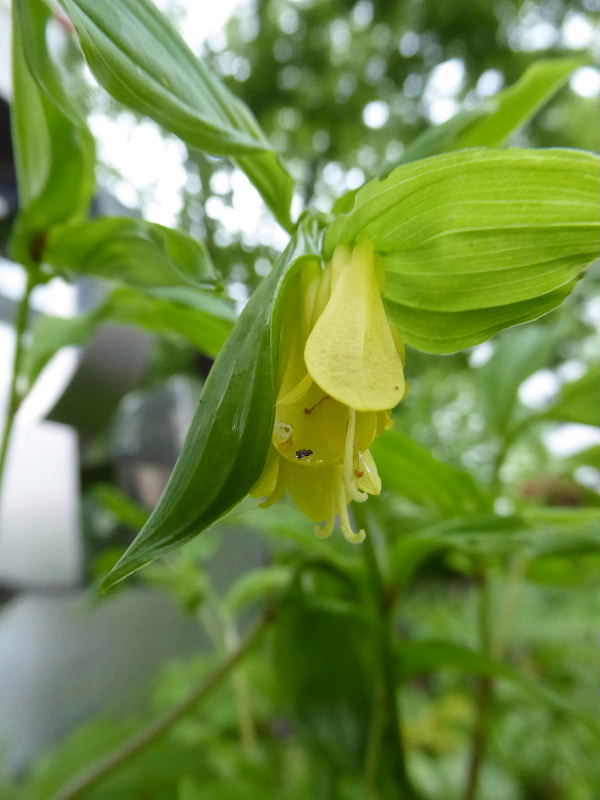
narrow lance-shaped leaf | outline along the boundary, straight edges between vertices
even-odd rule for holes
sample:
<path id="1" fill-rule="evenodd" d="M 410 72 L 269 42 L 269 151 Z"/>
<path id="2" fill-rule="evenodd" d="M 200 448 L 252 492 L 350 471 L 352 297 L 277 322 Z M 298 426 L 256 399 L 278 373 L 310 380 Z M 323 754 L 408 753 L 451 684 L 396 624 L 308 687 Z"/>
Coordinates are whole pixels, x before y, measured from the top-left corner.
<path id="1" fill-rule="evenodd" d="M 537 317 L 561 303 L 585 268 L 598 254 L 599 211 L 597 202 L 599 181 L 598 158 L 589 153 L 566 150 L 515 150 L 497 151 L 480 149 L 447 154 L 401 166 L 385 179 L 371 181 L 358 191 L 353 209 L 335 220 L 327 231 L 324 254 L 329 258 L 337 244 L 371 240 L 385 270 L 387 310 L 408 343 L 429 353 L 447 353 L 479 343 L 502 329 Z"/>
<path id="2" fill-rule="evenodd" d="M 264 466 L 273 428 L 278 336 L 277 302 L 288 272 L 304 258 L 315 258 L 318 248 L 313 228 L 309 220 L 294 238 L 273 269 L 257 289 L 242 313 L 230 337 L 210 372 L 180 457 L 164 492 L 148 522 L 103 583 L 108 587 L 163 553 L 185 542 L 216 521 L 246 495 L 258 478 Z"/>
<path id="3" fill-rule="evenodd" d="M 121 0 L 117 3 L 106 0 L 61 0 L 77 31 L 87 62 L 97 79 L 113 97 L 133 109 L 151 118 L 192 146 L 215 155 L 234 156 L 281 224 L 290 230 L 290 210 L 293 182 L 248 108 L 235 97 L 212 71 L 196 57 L 165 17 L 147 0 Z"/>
<path id="4" fill-rule="evenodd" d="M 12 122 L 21 210 L 12 235 L 11 246 L 14 259 L 28 265 L 38 261 L 44 248 L 46 234 L 54 225 L 85 217 L 94 189 L 95 148 L 93 139 L 83 120 L 72 106 L 62 85 L 58 70 L 48 51 L 45 34 L 52 14 L 42 0 L 24 0 L 13 4 L 13 69 L 14 95 L 12 109 Z"/>
<path id="5" fill-rule="evenodd" d="M 441 125 L 431 127 L 411 144 L 397 163 L 398 166 L 419 159 L 450 151 L 479 146 L 498 147 L 532 118 L 566 81 L 575 70 L 587 62 L 583 58 L 563 58 L 537 61 L 531 65 L 515 84 L 501 91 L 477 108 L 460 113 Z"/>

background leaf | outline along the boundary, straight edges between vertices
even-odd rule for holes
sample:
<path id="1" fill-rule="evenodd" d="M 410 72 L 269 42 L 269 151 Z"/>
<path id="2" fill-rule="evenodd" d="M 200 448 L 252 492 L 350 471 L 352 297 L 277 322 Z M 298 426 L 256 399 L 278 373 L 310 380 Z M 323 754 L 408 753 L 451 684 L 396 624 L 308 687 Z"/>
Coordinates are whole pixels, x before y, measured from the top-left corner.
<path id="1" fill-rule="evenodd" d="M 50 236 L 44 259 L 56 268 L 70 271 L 78 275 L 88 275 L 142 287 L 169 287 L 194 284 L 201 285 L 214 281 L 215 273 L 207 251 L 203 244 L 180 232 L 154 223 L 126 218 L 105 218 L 57 229 Z"/>
<path id="2" fill-rule="evenodd" d="M 489 508 L 489 501 L 468 472 L 437 460 L 425 447 L 397 430 L 392 430 L 372 444 L 372 449 L 384 487 L 418 504 L 434 510 L 441 516 L 462 516 L 473 513 L 482 512 Z"/>
<path id="3" fill-rule="evenodd" d="M 482 402 L 481 409 L 485 417 L 489 431 L 501 435 L 505 433 L 511 422 L 516 423 L 514 411 L 518 398 L 519 387 L 526 378 L 547 364 L 561 337 L 561 332 L 558 326 L 539 325 L 525 327 L 505 333 L 497 342 L 494 354 L 480 369 L 478 373 L 479 394 Z"/>
<path id="4" fill-rule="evenodd" d="M 600 427 L 600 368 L 594 366 L 586 374 L 576 381 L 566 384 L 562 388 L 559 398 L 541 414 L 544 418 L 582 424 L 592 425 Z"/>
<path id="5" fill-rule="evenodd" d="M 480 107 L 459 113 L 445 123 L 430 128 L 409 145 L 397 165 L 449 151 L 472 147 L 499 147 L 534 115 L 566 81 L 575 70 L 586 63 L 586 59 L 562 58 L 542 60 L 532 63 L 515 84 L 499 92 Z"/>
<path id="6" fill-rule="evenodd" d="M 113 97 L 138 112 L 151 118 L 192 146 L 212 154 L 238 157 L 238 165 L 244 170 L 280 223 L 287 229 L 291 228 L 290 211 L 293 182 L 247 107 L 237 99 L 208 67 L 194 55 L 166 18 L 151 3 L 144 0 L 123 0 L 119 3 L 91 0 L 61 0 L 76 29 L 87 61 L 97 79 Z"/>
<path id="7" fill-rule="evenodd" d="M 585 59 L 562 58 L 541 60 L 534 63 L 527 69 L 515 84 L 501 91 L 477 108 L 461 111 L 446 122 L 428 128 L 407 147 L 401 157 L 379 177 L 388 176 L 396 167 L 416 160 L 467 147 L 498 147 L 521 128 L 553 95 L 576 69 L 586 63 Z M 333 212 L 337 214 L 351 210 L 358 189 L 345 193 L 334 205 Z"/>

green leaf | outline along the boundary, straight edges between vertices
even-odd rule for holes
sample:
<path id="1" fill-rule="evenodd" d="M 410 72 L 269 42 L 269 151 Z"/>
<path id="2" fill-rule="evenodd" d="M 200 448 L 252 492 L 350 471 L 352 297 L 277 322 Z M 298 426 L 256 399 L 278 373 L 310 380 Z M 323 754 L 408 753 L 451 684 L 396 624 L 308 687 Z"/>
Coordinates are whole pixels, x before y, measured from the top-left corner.
<path id="1" fill-rule="evenodd" d="M 12 122 L 21 210 L 12 234 L 11 247 L 14 259 L 29 266 L 38 262 L 43 252 L 46 234 L 54 225 L 85 217 L 95 186 L 95 146 L 84 120 L 73 107 L 62 84 L 59 72 L 48 51 L 46 40 L 47 27 L 52 15 L 43 0 L 25 0 L 13 4 L 13 61 L 14 99 L 12 109 Z"/>
<path id="2" fill-rule="evenodd" d="M 497 148 L 532 118 L 565 82 L 576 69 L 587 63 L 587 59 L 560 58 L 537 61 L 529 67 L 516 83 L 500 92 L 477 108 L 460 112 L 446 122 L 429 128 L 415 139 L 406 149 L 402 156 L 382 177 L 389 175 L 392 170 L 399 166 L 420 159 L 463 148 L 484 146 Z M 336 201 L 332 211 L 336 214 L 345 213 L 351 209 L 358 189 L 346 193 Z"/>
<path id="3" fill-rule="evenodd" d="M 506 332 L 498 342 L 494 354 L 478 372 L 477 378 L 482 411 L 486 419 L 488 429 L 495 434 L 503 434 L 511 424 L 520 384 L 529 376 L 547 364 L 559 341 L 561 334 L 560 326 L 537 325 Z"/>
<path id="4" fill-rule="evenodd" d="M 214 269 L 207 251 L 203 244 L 178 231 L 141 220 L 125 218 L 106 218 L 55 229 L 49 238 L 44 259 L 55 267 L 80 275 L 89 275 L 141 287 L 169 287 L 192 284 L 201 285 L 211 282 L 215 279 Z"/>
<path id="5" fill-rule="evenodd" d="M 155 558 L 190 539 L 215 522 L 245 496 L 257 480 L 264 465 L 273 427 L 278 337 L 277 303 L 289 272 L 306 257 L 314 258 L 319 249 L 314 228 L 309 219 L 296 235 L 271 272 L 259 286 L 242 313 L 210 372 L 181 454 L 162 497 L 147 523 L 104 582 L 105 589 Z"/>
<path id="6" fill-rule="evenodd" d="M 450 641 L 433 639 L 402 642 L 399 646 L 398 653 L 399 675 L 402 681 L 416 676 L 446 667 L 454 668 L 462 672 L 496 676 L 519 681 L 519 677 L 506 665 L 494 660 L 486 654 Z"/>
<path id="7" fill-rule="evenodd" d="M 118 3 L 93 0 L 60 0 L 77 30 L 85 57 L 94 75 L 113 97 L 138 112 L 151 118 L 192 146 L 212 154 L 237 157 L 240 168 L 244 170 L 283 227 L 291 229 L 290 210 L 293 182 L 250 112 L 192 52 L 168 21 L 148 0 L 122 0 Z"/>
<path id="8" fill-rule="evenodd" d="M 336 244 L 372 240 L 386 275 L 385 295 L 389 314 L 408 343 L 429 353 L 448 353 L 482 341 L 504 327 L 535 318 L 559 304 L 598 251 L 599 210 L 597 201 L 599 177 L 596 157 L 589 153 L 565 150 L 530 151 L 517 149 L 504 151 L 471 150 L 438 156 L 399 167 L 387 179 L 368 182 L 357 194 L 353 209 L 333 222 L 326 235 L 325 256 L 330 259 Z"/>
<path id="9" fill-rule="evenodd" d="M 573 715 L 587 726 L 594 729 L 597 725 L 595 718 L 582 708 L 574 708 L 571 702 L 539 681 L 533 681 L 520 674 L 517 670 L 490 657 L 486 654 L 447 640 L 419 640 L 401 643 L 398 652 L 398 663 L 400 678 L 404 680 L 447 667 L 471 674 L 490 675 L 508 680 L 539 701 L 562 713 Z"/>
<path id="10" fill-rule="evenodd" d="M 559 398 L 548 408 L 543 412 L 542 417 L 549 419 L 596 426 L 600 427 L 600 368 L 594 367 L 576 381 L 563 386 Z"/>
<path id="11" fill-rule="evenodd" d="M 455 143 L 453 149 L 483 146 L 496 147 L 502 144 L 507 138 L 530 120 L 533 116 L 556 92 L 566 81 L 573 72 L 588 62 L 588 58 L 561 58 L 559 59 L 539 60 L 532 64 L 515 84 L 500 92 L 486 103 L 485 115 L 462 132 Z"/>
<path id="12" fill-rule="evenodd" d="M 551 556 L 572 560 L 576 557 L 598 553 L 600 546 L 597 533 L 600 516 L 597 509 L 528 509 L 522 513 L 509 516 L 501 516 L 493 514 L 476 515 L 444 521 L 398 537 L 392 546 L 391 557 L 392 574 L 397 585 L 406 585 L 424 561 L 435 554 L 456 551 L 468 556 L 509 556 L 520 552 L 530 561 Z"/>
<path id="13" fill-rule="evenodd" d="M 310 760 L 327 769 L 356 769 L 362 761 L 365 746 L 372 703 L 372 679 L 374 647 L 372 632 L 366 620 L 357 613 L 358 606 L 353 603 L 353 611 L 340 605 L 343 610 L 338 614 L 335 601 L 316 603 L 298 587 L 283 606 L 278 620 L 273 642 L 275 670 L 281 684 L 281 692 L 288 704 L 303 745 L 310 754 Z"/>
<path id="14" fill-rule="evenodd" d="M 479 488 L 471 475 L 466 471 L 438 460 L 422 445 L 397 430 L 392 430 L 372 444 L 372 449 L 384 487 L 394 492 L 398 495 L 437 512 L 442 517 L 463 516 L 488 510 L 490 502 Z"/>
<path id="15" fill-rule="evenodd" d="M 144 293 L 129 289 L 119 289 L 113 292 L 103 307 L 102 314 L 105 319 L 123 323 L 137 325 L 151 331 L 160 332 L 172 331 L 184 336 L 193 345 L 208 356 L 214 357 L 220 352 L 233 326 L 234 316 L 230 302 L 223 298 L 216 297 L 212 293 L 199 290 L 150 290 Z"/>
<path id="16" fill-rule="evenodd" d="M 440 354 L 449 354 L 485 341 L 501 330 L 536 319 L 554 309 L 566 299 L 576 285 L 574 281 L 552 292 L 530 300 L 473 311 L 452 312 L 448 313 L 414 308 L 390 302 L 386 303 L 389 317 L 402 332 L 406 341 L 414 347 L 425 352 Z"/>
<path id="17" fill-rule="evenodd" d="M 406 586 L 423 563 L 431 556 L 453 550 L 470 555 L 495 555 L 499 553 L 514 552 L 523 537 L 527 524 L 523 518 L 517 515 L 506 517 L 490 514 L 479 514 L 447 520 L 398 537 L 393 544 L 391 550 L 391 570 L 395 585 Z"/>
<path id="18" fill-rule="evenodd" d="M 114 485 L 107 483 L 99 483 L 94 485 L 91 494 L 95 500 L 107 510 L 122 524 L 130 528 L 135 529 L 142 526 L 148 518 L 149 514 L 148 510 L 132 499 Z"/>
<path id="19" fill-rule="evenodd" d="M 429 128 L 408 147 L 397 165 L 449 151 L 482 146 L 497 147 L 503 144 L 507 138 L 530 120 L 533 116 L 556 92 L 576 69 L 587 63 L 585 58 L 561 58 L 538 61 L 531 65 L 516 83 L 486 101 L 481 107 L 460 113 L 443 124 Z"/>
<path id="20" fill-rule="evenodd" d="M 167 291 L 167 297 L 147 293 L 143 293 L 130 289 L 116 289 L 103 304 L 93 311 L 70 318 L 63 318 L 44 315 L 38 318 L 32 328 L 30 343 L 25 355 L 24 372 L 29 385 L 33 385 L 48 362 L 61 348 L 68 346 L 82 346 L 87 343 L 101 324 L 109 321 L 135 325 L 159 333 L 174 332 L 184 336 L 193 345 L 208 356 L 215 357 L 224 344 L 232 328 L 234 316 L 230 303 L 224 299 L 200 290 L 192 290 L 177 294 Z"/>
<path id="21" fill-rule="evenodd" d="M 289 566 L 275 564 L 267 567 L 257 568 L 245 574 L 239 579 L 235 583 L 228 593 L 226 603 L 230 613 L 235 615 L 252 603 L 281 592 L 290 582 L 292 571 Z"/>
<path id="22" fill-rule="evenodd" d="M 63 318 L 44 315 L 38 318 L 32 326 L 31 340 L 25 354 L 23 369 L 23 373 L 26 377 L 29 386 L 33 385 L 46 365 L 55 354 L 65 346 L 82 346 L 89 340 L 102 320 L 102 315 L 96 312 L 91 312 L 71 318 Z"/>

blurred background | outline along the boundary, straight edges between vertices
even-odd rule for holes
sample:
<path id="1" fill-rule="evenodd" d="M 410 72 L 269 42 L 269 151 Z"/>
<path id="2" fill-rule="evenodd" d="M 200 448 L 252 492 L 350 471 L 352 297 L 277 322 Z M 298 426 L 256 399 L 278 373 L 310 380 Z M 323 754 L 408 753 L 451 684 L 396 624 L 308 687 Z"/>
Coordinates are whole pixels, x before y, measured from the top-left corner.
<path id="1" fill-rule="evenodd" d="M 590 273 L 562 307 L 539 322 L 509 331 L 468 352 L 440 358 L 408 352 L 409 397 L 396 412 L 396 439 L 379 453 L 387 491 L 369 506 L 372 527 L 384 542 L 398 594 L 394 623 L 399 642 L 408 642 L 400 676 L 407 757 L 413 780 L 423 798 L 463 798 L 482 676 L 497 682 L 479 799 L 587 800 L 597 796 L 596 733 L 572 708 L 592 710 L 597 701 L 597 552 L 592 533 L 600 500 L 597 358 L 598 276 Z M 0 525 L 0 797 L 43 800 L 68 777 L 185 693 L 245 629 L 258 601 L 283 583 L 307 554 L 352 575 L 358 556 L 345 542 L 313 540 L 311 526 L 287 506 L 262 512 L 253 503 L 173 556 L 101 599 L 94 588 L 157 502 L 183 441 L 214 352 L 199 352 L 189 328 L 206 320 L 174 318 L 168 304 L 148 306 L 148 298 L 89 279 L 72 283 L 56 278 L 34 291 L 33 322 L 84 316 L 108 300 L 137 310 L 84 331 L 79 348 L 65 347 L 49 361 L 38 355 L 41 377 L 20 411 L 3 486 Z M 224 0 L 216 4 L 161 0 L 158 4 L 188 42 L 251 108 L 301 187 L 296 202 L 327 211 L 338 196 L 390 168 L 423 130 L 485 102 L 541 58 L 580 54 L 589 59 L 511 142 L 516 146 L 598 149 L 600 72 L 594 64 L 599 0 L 463 2 L 346 0 Z M 350 602 L 334 580 L 318 573 L 298 590 L 302 596 L 266 644 L 202 711 L 177 726 L 160 744 L 90 794 L 91 798 L 257 798 L 356 797 L 354 782 L 368 719 L 369 653 L 361 651 L 361 620 L 314 604 L 319 592 L 333 603 Z M 214 327 L 219 342 L 287 239 L 239 169 L 195 151 L 110 99 L 82 63 L 67 21 L 58 17 L 52 34 L 70 68 L 71 91 L 86 109 L 99 154 L 93 214 L 137 216 L 180 229 L 205 242 L 228 296 Z M 15 308 L 25 285 L 23 270 L 7 258 L 6 241 L 18 204 L 10 137 L 10 7 L 0 0 L 0 414 L 8 392 Z M 480 656 L 481 563 L 486 568 L 486 592 L 501 621 L 496 656 L 508 663 L 504 672 Z M 454 483 L 466 474 L 494 496 L 494 521 L 461 526 L 467 503 Z M 446 545 L 415 555 L 402 535 L 435 526 L 446 535 Z"/>

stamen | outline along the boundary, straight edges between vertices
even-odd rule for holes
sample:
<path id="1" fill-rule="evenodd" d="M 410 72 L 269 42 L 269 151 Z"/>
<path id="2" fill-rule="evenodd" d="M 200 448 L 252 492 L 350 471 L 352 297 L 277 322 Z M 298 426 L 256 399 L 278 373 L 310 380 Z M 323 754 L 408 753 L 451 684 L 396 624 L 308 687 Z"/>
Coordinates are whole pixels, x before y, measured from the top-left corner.
<path id="1" fill-rule="evenodd" d="M 336 482 L 336 496 L 338 507 L 338 512 L 340 519 L 340 527 L 345 538 L 348 542 L 357 544 L 363 542 L 366 537 L 365 531 L 361 529 L 357 532 L 353 531 L 350 521 L 348 511 L 348 499 L 344 490 L 344 480 L 342 475 L 338 475 Z"/>
<path id="2" fill-rule="evenodd" d="M 327 399 L 331 399 L 329 395 L 324 395 L 324 397 L 323 397 L 312 406 L 308 408 L 304 408 L 304 413 L 308 415 L 309 415 L 322 403 Z"/>
<path id="3" fill-rule="evenodd" d="M 356 487 L 354 471 L 354 443 L 356 424 L 356 411 L 353 409 L 349 409 L 349 418 L 345 442 L 344 459 L 344 477 L 346 492 L 353 501 L 362 502 L 366 501 L 368 497 L 367 493 L 361 491 Z"/>

